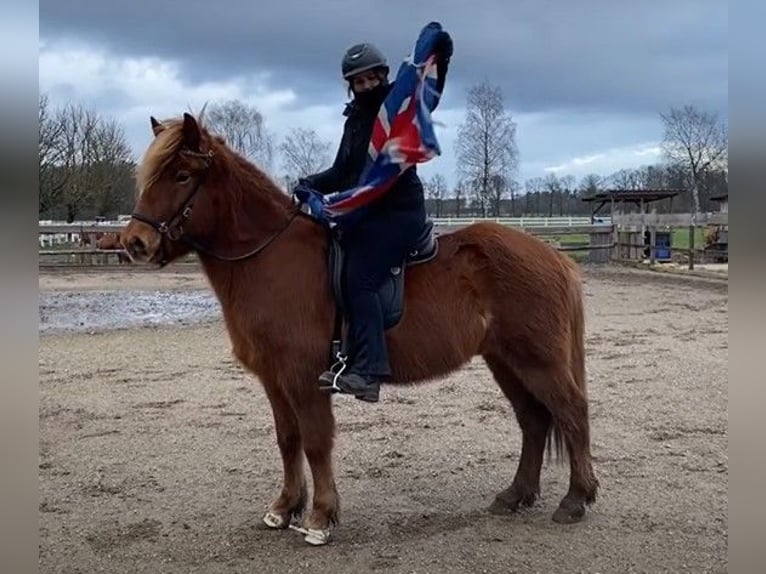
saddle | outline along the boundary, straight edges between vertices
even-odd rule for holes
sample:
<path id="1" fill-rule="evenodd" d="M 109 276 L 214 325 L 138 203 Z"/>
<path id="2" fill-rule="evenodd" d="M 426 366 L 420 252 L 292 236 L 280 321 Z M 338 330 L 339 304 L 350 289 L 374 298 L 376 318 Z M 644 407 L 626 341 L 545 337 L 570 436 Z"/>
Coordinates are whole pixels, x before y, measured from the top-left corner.
<path id="1" fill-rule="evenodd" d="M 404 284 L 406 268 L 425 263 L 435 258 L 438 253 L 438 240 L 434 230 L 434 221 L 427 220 L 411 251 L 406 255 L 401 264 L 390 269 L 390 274 L 377 293 L 383 312 L 385 331 L 399 324 L 404 311 Z M 333 233 L 330 238 L 328 261 L 330 283 L 336 307 L 331 361 L 345 362 L 347 342 L 343 337 L 343 324 L 347 319 L 344 283 L 344 251 L 338 237 Z"/>

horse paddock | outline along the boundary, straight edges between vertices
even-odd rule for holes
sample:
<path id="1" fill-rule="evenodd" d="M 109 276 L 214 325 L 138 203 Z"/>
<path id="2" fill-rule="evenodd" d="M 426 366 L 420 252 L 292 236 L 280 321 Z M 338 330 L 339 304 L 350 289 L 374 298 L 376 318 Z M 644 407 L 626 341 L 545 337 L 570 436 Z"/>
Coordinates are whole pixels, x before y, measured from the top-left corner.
<path id="1" fill-rule="evenodd" d="M 338 432 L 334 457 L 341 503 L 340 522 L 328 546 L 312 548 L 293 530 L 270 531 L 260 522 L 267 505 L 278 495 L 282 471 L 270 407 L 258 381 L 243 371 L 232 357 L 228 336 L 217 316 L 184 323 L 43 329 L 51 308 L 66 314 L 67 303 L 90 292 L 97 306 L 99 297 L 161 292 L 179 297 L 206 292 L 207 282 L 194 271 L 71 273 L 41 273 L 39 519 L 41 572 L 276 572 L 446 572 L 538 573 L 727 572 L 728 531 L 728 294 L 726 281 L 603 266 L 584 268 L 587 317 L 586 342 L 594 468 L 601 485 L 598 498 L 578 525 L 555 524 L 550 517 L 568 487 L 568 465 L 544 464 L 539 500 L 516 514 L 500 516 L 486 512 L 496 493 L 509 485 L 518 464 L 522 438 L 512 411 L 480 358 L 446 379 L 411 387 L 384 386 L 378 405 L 343 396 L 334 399 Z M 92 313 L 120 315 L 111 302 Z"/>

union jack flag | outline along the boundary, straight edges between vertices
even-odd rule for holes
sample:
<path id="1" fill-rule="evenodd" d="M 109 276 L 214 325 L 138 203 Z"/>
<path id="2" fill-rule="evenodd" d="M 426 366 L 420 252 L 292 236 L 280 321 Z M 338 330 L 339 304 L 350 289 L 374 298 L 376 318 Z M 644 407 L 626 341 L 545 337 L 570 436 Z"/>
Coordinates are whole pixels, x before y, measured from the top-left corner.
<path id="1" fill-rule="evenodd" d="M 414 164 L 426 162 L 441 153 L 434 129 L 431 113 L 438 104 L 441 94 L 436 91 L 437 77 L 437 58 L 434 50 L 435 42 L 442 29 L 439 23 L 431 22 L 421 30 L 412 54 L 404 60 L 399 69 L 393 86 L 383 103 L 374 124 L 369 144 L 367 165 L 361 176 L 359 185 L 350 189 L 325 195 L 324 216 L 334 222 L 347 221 L 357 209 L 368 204 L 387 192 L 402 172 Z"/>

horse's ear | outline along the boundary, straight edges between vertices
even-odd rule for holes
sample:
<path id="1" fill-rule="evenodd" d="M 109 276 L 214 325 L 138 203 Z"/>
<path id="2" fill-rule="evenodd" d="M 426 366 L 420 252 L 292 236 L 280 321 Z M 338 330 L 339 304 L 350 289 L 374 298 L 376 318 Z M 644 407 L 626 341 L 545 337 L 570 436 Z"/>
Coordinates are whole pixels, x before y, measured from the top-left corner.
<path id="1" fill-rule="evenodd" d="M 150 118 L 152 130 L 155 136 L 159 135 L 165 128 L 155 117 L 151 116 Z"/>
<path id="2" fill-rule="evenodd" d="M 184 113 L 183 120 L 183 135 L 185 146 L 189 149 L 195 151 L 199 151 L 201 136 L 199 127 L 194 117 L 188 113 Z"/>

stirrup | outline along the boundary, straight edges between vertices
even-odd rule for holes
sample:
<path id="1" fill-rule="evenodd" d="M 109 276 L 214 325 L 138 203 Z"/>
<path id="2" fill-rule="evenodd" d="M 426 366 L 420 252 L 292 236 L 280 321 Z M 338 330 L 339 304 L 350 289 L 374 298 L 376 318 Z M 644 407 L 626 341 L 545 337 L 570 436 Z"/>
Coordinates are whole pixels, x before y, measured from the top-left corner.
<path id="1" fill-rule="evenodd" d="M 338 379 L 348 366 L 347 364 L 348 356 L 339 351 L 336 354 L 337 361 L 328 369 L 334 374 L 331 386 L 325 386 L 320 383 L 320 389 L 326 391 L 328 390 L 334 393 L 339 393 L 343 391 L 337 384 Z"/>

